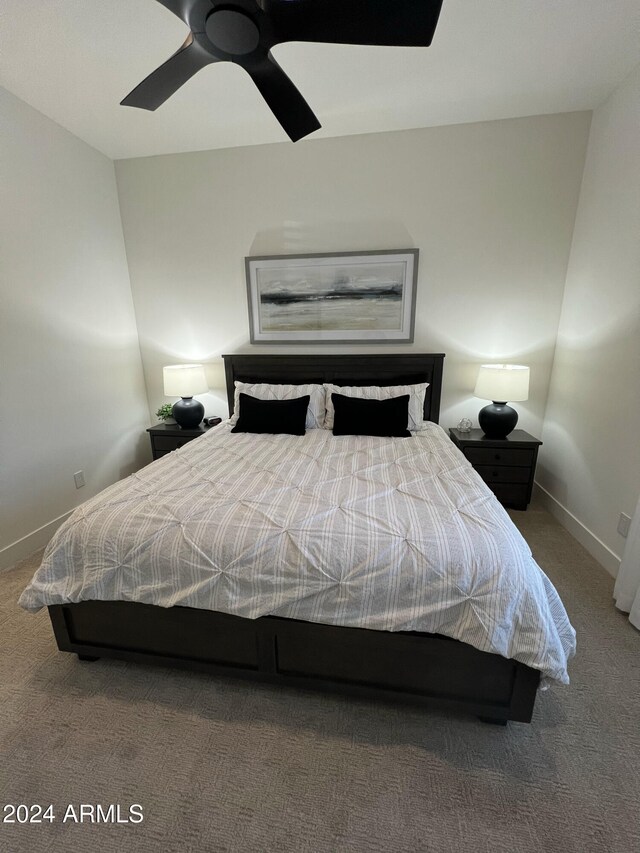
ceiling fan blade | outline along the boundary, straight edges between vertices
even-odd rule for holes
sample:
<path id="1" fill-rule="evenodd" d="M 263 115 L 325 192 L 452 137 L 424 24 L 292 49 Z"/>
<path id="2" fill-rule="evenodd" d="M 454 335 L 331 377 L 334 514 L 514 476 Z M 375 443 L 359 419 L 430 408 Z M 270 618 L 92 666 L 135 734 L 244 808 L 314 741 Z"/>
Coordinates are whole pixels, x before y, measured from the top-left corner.
<path id="1" fill-rule="evenodd" d="M 156 0 L 162 5 L 182 20 L 194 32 L 198 32 L 197 22 L 203 21 L 207 14 L 211 11 L 213 4 L 210 0 Z"/>
<path id="2" fill-rule="evenodd" d="M 274 32 L 273 43 L 295 41 L 394 46 L 430 46 L 434 34 L 443 0 L 265 0 L 262 4 L 271 21 Z"/>
<path id="3" fill-rule="evenodd" d="M 240 63 L 251 76 L 256 86 L 279 122 L 292 141 L 297 141 L 313 132 L 321 127 L 320 123 L 299 91 L 280 67 L 270 54 L 262 60 L 255 62 L 244 61 Z"/>
<path id="4" fill-rule="evenodd" d="M 190 33 L 182 47 L 162 65 L 148 76 L 121 101 L 121 105 L 136 107 L 152 111 L 156 110 L 161 105 L 197 72 L 208 64 L 218 61 L 216 57 L 203 47 L 195 36 Z"/>

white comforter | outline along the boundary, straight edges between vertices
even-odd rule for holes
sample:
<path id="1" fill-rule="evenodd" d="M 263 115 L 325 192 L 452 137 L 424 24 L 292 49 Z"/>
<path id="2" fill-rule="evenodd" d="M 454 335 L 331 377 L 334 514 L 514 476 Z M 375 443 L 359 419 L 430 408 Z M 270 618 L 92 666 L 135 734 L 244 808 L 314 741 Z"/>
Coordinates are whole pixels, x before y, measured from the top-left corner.
<path id="1" fill-rule="evenodd" d="M 575 651 L 575 633 L 555 589 L 534 560 L 527 545 L 497 500 L 439 426 L 432 424 L 410 438 L 338 437 L 323 429 L 308 430 L 305 436 L 232 434 L 227 421 L 200 438 L 112 486 L 78 508 L 53 537 L 41 566 L 19 601 L 25 609 L 90 599 L 138 601 L 166 607 L 178 605 L 221 611 L 253 619 L 268 614 L 317 622 L 393 631 L 412 630 L 445 634 L 483 650 L 524 662 L 552 679 L 568 683 L 567 662 Z"/>

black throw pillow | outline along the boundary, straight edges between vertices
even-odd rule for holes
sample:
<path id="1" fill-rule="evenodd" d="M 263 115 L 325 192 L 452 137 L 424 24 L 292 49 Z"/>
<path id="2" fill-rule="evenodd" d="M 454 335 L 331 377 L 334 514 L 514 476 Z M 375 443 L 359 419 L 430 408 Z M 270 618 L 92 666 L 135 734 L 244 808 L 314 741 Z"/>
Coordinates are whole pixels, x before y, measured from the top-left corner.
<path id="1" fill-rule="evenodd" d="M 408 410 L 410 395 L 404 395 L 383 400 L 377 400 L 354 398 L 335 393 L 331 395 L 335 413 L 333 435 L 358 435 L 407 437 L 411 435 L 407 428 L 408 420 Z"/>
<path id="2" fill-rule="evenodd" d="M 309 395 L 287 400 L 263 400 L 240 392 L 239 399 L 240 414 L 236 424 L 230 432 L 237 433 L 282 434 L 299 435 L 304 435 L 307 411 L 310 399 Z"/>

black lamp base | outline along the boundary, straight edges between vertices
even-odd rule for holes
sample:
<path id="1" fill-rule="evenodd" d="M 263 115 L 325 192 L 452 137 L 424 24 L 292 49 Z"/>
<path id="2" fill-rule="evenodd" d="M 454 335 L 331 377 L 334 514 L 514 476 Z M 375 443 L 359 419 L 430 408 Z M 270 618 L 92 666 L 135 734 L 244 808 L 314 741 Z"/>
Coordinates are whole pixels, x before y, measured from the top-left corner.
<path id="1" fill-rule="evenodd" d="M 494 402 L 480 410 L 478 417 L 479 426 L 483 431 L 486 437 L 492 439 L 503 439 L 515 428 L 518 421 L 518 412 L 504 402 Z"/>
<path id="2" fill-rule="evenodd" d="M 193 397 L 183 397 L 173 405 L 172 414 L 178 425 L 184 428 L 195 428 L 202 422 L 205 410 L 203 405 L 198 400 L 194 400 Z"/>

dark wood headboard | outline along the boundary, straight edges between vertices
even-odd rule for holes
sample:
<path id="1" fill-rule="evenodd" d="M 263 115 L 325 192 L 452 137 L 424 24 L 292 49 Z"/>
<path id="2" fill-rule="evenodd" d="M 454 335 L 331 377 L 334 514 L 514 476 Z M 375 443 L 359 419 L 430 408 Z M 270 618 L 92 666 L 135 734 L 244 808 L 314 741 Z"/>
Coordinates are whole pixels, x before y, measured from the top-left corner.
<path id="1" fill-rule="evenodd" d="M 425 419 L 437 423 L 439 418 L 444 354 L 407 353 L 403 354 L 318 354 L 299 355 L 279 354 L 239 354 L 223 355 L 230 415 L 234 407 L 234 381 L 261 382 L 277 384 L 332 383 L 339 385 L 378 385 L 382 386 L 428 382 L 424 413 Z"/>

